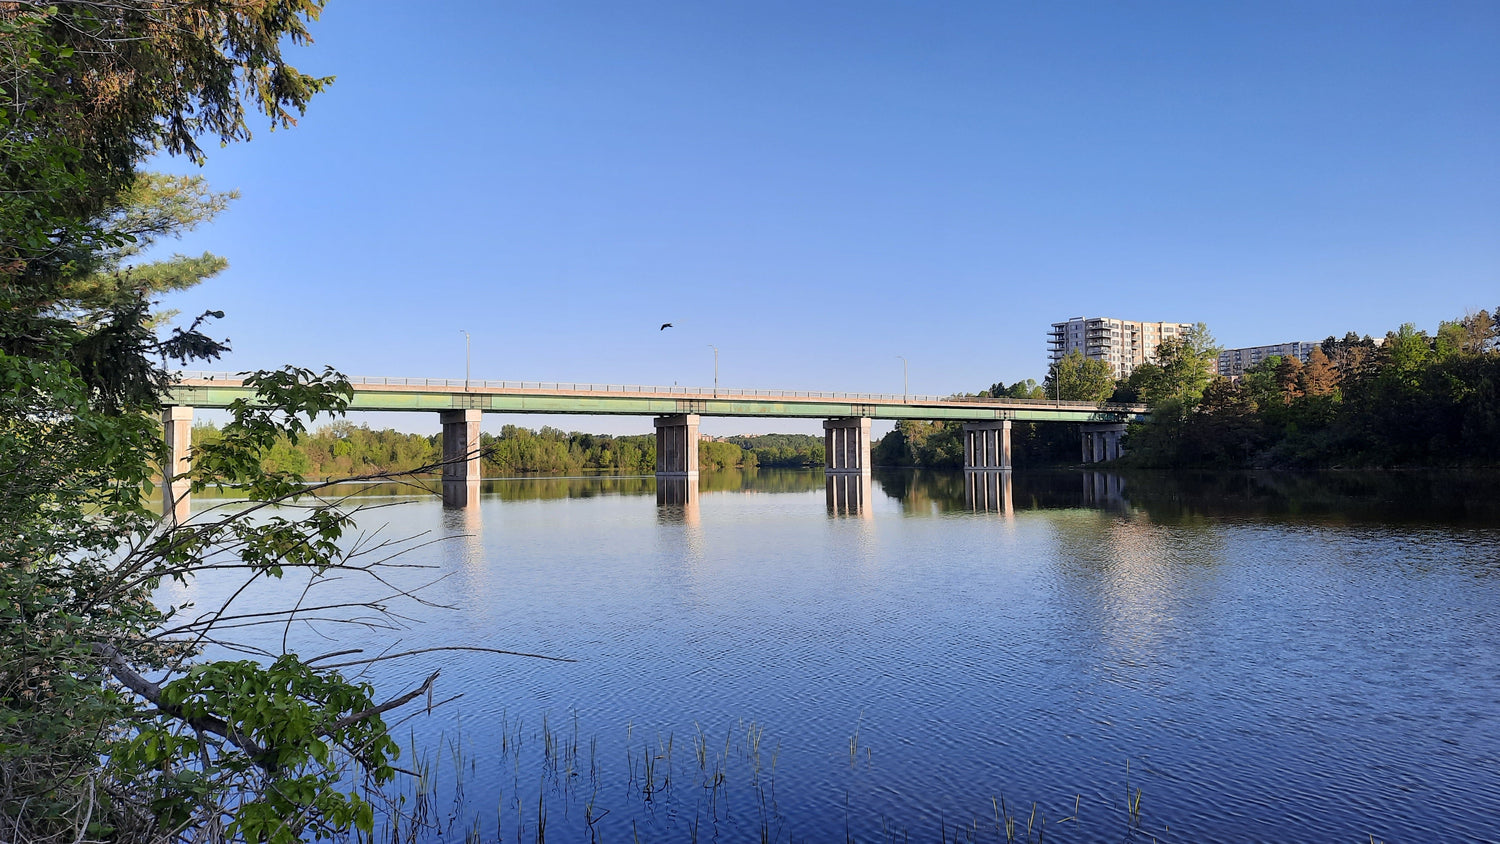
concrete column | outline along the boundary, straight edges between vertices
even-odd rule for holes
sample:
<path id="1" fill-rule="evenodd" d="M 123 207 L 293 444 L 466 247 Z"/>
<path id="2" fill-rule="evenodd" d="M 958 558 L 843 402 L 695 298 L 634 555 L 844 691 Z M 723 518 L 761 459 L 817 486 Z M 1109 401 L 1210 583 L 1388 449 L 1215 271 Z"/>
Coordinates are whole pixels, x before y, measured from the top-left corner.
<path id="1" fill-rule="evenodd" d="M 1095 423 L 1082 425 L 1083 455 L 1083 462 L 1087 464 L 1117 459 L 1122 455 L 1121 440 L 1127 426 L 1123 423 Z"/>
<path id="2" fill-rule="evenodd" d="M 1125 423 L 1096 423 L 1083 425 L 1083 463 L 1102 463 L 1106 460 L 1117 460 L 1126 452 L 1121 446 L 1121 440 L 1125 435 Z"/>
<path id="3" fill-rule="evenodd" d="M 831 446 L 826 448 L 826 473 L 871 473 L 870 419 L 865 417 L 827 419 L 823 424 L 825 432 L 825 442 Z"/>
<path id="4" fill-rule="evenodd" d="M 191 432 L 194 408 L 186 406 L 171 406 L 163 410 L 162 419 L 168 456 L 166 465 L 162 467 L 163 518 L 176 523 L 186 522 L 190 515 L 190 501 L 189 485 L 186 480 L 173 482 L 171 477 L 187 472 L 191 468 L 189 452 L 191 444 Z"/>
<path id="5" fill-rule="evenodd" d="M 664 477 L 697 478 L 699 474 L 699 463 L 698 448 L 700 416 L 695 414 L 678 414 L 658 417 L 654 421 L 657 448 L 656 474 L 659 479 Z"/>
<path id="6" fill-rule="evenodd" d="M 480 426 L 482 412 L 479 408 L 441 411 L 443 434 L 443 503 L 445 507 L 454 508 L 478 506 L 481 474 L 480 447 Z"/>
<path id="7" fill-rule="evenodd" d="M 1012 422 L 1008 420 L 965 423 L 963 431 L 965 446 L 965 469 L 1007 470 L 1011 469 L 1011 441 L 1010 437 Z"/>

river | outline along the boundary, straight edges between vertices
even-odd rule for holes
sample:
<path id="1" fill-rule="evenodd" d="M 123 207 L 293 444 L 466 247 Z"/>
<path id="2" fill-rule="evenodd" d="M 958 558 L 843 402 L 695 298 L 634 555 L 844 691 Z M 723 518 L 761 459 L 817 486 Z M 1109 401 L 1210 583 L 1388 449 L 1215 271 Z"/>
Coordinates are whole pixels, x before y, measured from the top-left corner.
<path id="1" fill-rule="evenodd" d="M 441 668 L 433 708 L 395 728 L 433 768 L 429 810 L 451 840 L 477 828 L 481 840 L 560 841 L 926 840 L 1201 841 L 1500 841 L 1500 495 L 1490 477 L 1330 475 L 1120 476 L 1029 472 L 976 487 L 960 473 L 877 473 L 867 488 L 829 492 L 821 472 L 764 471 L 703 476 L 697 496 L 660 496 L 653 478 L 502 479 L 486 481 L 479 508 L 445 512 L 435 499 L 390 486 L 360 490 L 361 524 L 379 540 L 418 537 L 388 576 L 429 603 L 404 602 L 348 576 L 314 588 L 342 599 L 377 599 L 406 617 L 398 630 L 334 625 L 273 631 L 305 655 L 349 648 L 487 647 L 567 658 L 567 663 L 471 651 L 436 652 L 378 663 L 368 677 L 391 695 Z M 232 585 L 202 577 L 167 596 L 211 604 Z M 246 593 L 256 608 L 295 599 L 304 584 L 291 581 Z"/>

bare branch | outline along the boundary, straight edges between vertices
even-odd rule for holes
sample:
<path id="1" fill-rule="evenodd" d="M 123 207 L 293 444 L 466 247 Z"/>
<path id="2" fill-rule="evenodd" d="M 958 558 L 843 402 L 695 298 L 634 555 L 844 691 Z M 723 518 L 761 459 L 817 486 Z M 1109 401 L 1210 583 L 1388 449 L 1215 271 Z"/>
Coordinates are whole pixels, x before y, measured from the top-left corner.
<path id="1" fill-rule="evenodd" d="M 331 669 L 361 665 L 366 665 L 376 662 L 435 652 L 456 651 L 468 651 L 533 658 L 551 661 L 573 663 L 575 659 L 475 646 L 437 646 L 378 656 L 362 660 L 357 660 L 323 666 L 324 668 Z"/>
<path id="2" fill-rule="evenodd" d="M 328 728 L 320 732 L 320 735 L 329 735 L 359 721 L 382 714 L 382 713 L 401 706 L 417 697 L 430 692 L 432 685 L 439 676 L 440 671 L 433 671 L 419 687 L 398 697 L 376 706 L 344 717 L 336 721 Z"/>

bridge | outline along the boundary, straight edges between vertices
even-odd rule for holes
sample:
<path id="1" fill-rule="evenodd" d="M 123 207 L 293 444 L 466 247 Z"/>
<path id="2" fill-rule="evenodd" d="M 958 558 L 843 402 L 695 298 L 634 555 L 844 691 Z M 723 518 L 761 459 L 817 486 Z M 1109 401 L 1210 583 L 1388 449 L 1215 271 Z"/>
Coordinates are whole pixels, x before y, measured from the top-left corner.
<path id="1" fill-rule="evenodd" d="M 1144 419 L 1148 410 L 1140 405 L 968 397 L 547 382 L 366 377 L 349 379 L 353 389 L 349 410 L 440 413 L 444 437 L 444 504 L 451 507 L 469 507 L 478 501 L 480 421 L 484 412 L 653 416 L 657 443 L 656 473 L 659 479 L 690 479 L 698 476 L 698 433 L 701 417 L 822 418 L 828 474 L 869 474 L 871 420 L 951 421 L 964 423 L 965 469 L 980 471 L 1011 469 L 1010 433 L 1013 422 L 1067 422 L 1083 424 L 1082 459 L 1085 464 L 1118 457 L 1125 423 Z M 227 408 L 233 400 L 256 398 L 237 373 L 182 372 L 170 393 L 163 418 L 172 464 L 179 473 L 186 470 L 194 408 Z M 180 519 L 187 516 L 187 492 L 168 486 L 165 506 Z"/>

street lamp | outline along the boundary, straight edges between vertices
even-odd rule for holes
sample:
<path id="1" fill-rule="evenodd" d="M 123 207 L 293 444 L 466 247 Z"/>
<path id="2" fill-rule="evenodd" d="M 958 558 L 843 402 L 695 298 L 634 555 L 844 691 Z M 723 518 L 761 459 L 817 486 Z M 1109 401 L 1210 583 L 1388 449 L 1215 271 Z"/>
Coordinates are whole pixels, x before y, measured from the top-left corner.
<path id="1" fill-rule="evenodd" d="M 714 390 L 713 395 L 717 398 L 718 388 L 718 361 L 719 353 L 716 345 L 712 344 L 708 344 L 714 351 Z"/>
<path id="2" fill-rule="evenodd" d="M 465 374 L 465 391 L 469 391 L 470 375 L 470 333 L 466 330 L 460 329 L 460 333 L 465 334 L 466 363 Z"/>
<path id="3" fill-rule="evenodd" d="M 907 360 L 901 355 L 895 356 L 902 360 L 903 364 L 903 401 L 904 403 L 908 401 L 908 373 Z"/>

